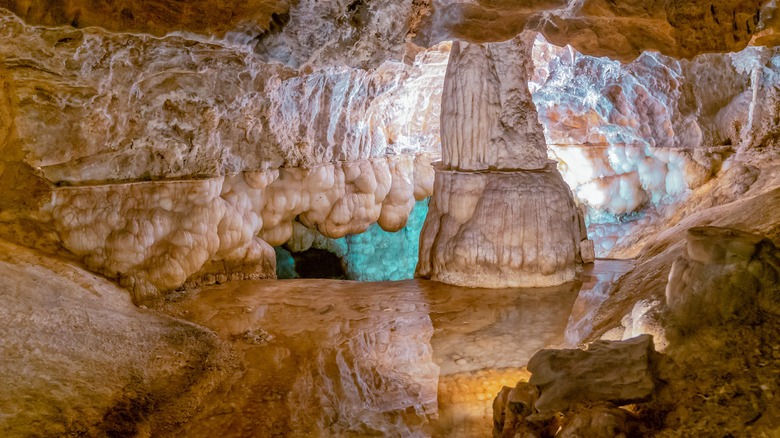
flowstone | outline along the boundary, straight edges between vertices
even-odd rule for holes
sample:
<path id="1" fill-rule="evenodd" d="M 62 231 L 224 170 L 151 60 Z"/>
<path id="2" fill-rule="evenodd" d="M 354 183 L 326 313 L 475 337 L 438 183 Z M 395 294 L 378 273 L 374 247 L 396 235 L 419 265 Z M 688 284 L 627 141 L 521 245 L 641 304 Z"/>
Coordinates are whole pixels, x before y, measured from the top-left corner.
<path id="1" fill-rule="evenodd" d="M 544 136 L 527 84 L 528 71 L 531 61 L 532 34 L 523 34 L 510 41 L 478 45 L 459 42 L 453 44 L 442 96 L 442 162 L 436 169 L 434 193 L 421 237 L 417 276 L 468 287 L 529 287 L 558 285 L 574 279 L 581 260 L 580 247 L 583 232 L 572 195 L 557 169 L 547 160 Z"/>

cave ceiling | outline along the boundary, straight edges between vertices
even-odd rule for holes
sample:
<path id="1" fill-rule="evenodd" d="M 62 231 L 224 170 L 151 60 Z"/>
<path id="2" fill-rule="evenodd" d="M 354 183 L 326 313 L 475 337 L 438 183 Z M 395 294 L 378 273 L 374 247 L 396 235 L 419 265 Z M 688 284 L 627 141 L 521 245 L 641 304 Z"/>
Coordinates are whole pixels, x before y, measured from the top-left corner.
<path id="1" fill-rule="evenodd" d="M 175 32 L 221 38 L 226 37 L 254 45 L 257 52 L 296 67 L 311 63 L 312 58 L 319 58 L 322 64 L 373 67 L 390 58 L 398 58 L 409 51 L 403 48 L 409 41 L 427 47 L 446 39 L 459 39 L 474 42 L 502 41 L 512 38 L 524 29 L 539 30 L 551 44 L 562 45 L 569 44 L 586 55 L 605 56 L 628 63 L 647 49 L 678 58 L 691 58 L 701 53 L 738 51 L 749 45 L 777 45 L 780 25 L 775 0 L 721 0 L 716 2 L 700 0 L 539 0 L 469 0 L 333 0 L 325 2 L 310 0 L 237 0 L 233 1 L 183 0 L 0 0 L 0 7 L 8 9 L 29 24 L 46 26 L 101 27 L 111 32 L 148 34 L 161 36 Z M 336 52 L 346 52 L 345 56 L 335 56 Z"/>

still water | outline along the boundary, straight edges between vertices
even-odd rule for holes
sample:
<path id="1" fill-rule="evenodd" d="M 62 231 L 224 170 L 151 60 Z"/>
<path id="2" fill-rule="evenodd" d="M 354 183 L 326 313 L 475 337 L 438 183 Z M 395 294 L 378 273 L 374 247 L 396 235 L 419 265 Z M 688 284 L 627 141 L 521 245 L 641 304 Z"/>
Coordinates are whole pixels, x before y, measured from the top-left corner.
<path id="1" fill-rule="evenodd" d="M 512 386 L 529 375 L 523 368 L 533 354 L 543 348 L 569 347 L 588 335 L 593 314 L 608 293 L 612 283 L 631 268 L 631 261 L 599 261 L 585 270 L 582 281 L 551 288 L 523 289 L 467 289 L 424 280 L 371 283 L 329 280 L 285 280 L 239 281 L 207 288 L 171 305 L 171 313 L 214 330 L 233 348 L 235 367 L 225 371 L 228 375 L 203 402 L 204 408 L 182 427 L 178 436 L 314 437 L 367 436 L 438 436 L 491 437 L 493 398 L 503 385 Z"/>

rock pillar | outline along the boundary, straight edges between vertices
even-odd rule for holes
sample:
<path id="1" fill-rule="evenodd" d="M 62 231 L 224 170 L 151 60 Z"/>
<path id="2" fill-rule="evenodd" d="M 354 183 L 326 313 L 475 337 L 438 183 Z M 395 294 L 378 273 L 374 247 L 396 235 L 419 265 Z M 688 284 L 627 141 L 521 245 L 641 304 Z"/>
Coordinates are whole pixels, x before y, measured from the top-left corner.
<path id="1" fill-rule="evenodd" d="M 527 84 L 532 38 L 525 34 L 507 42 L 482 44 L 454 43 L 445 79 L 441 117 L 442 161 L 437 165 L 434 192 L 420 240 L 420 255 L 416 276 L 468 287 L 532 287 L 562 284 L 575 278 L 577 265 L 581 262 L 579 249 L 582 231 L 572 194 L 553 162 L 547 159 L 546 143 Z"/>

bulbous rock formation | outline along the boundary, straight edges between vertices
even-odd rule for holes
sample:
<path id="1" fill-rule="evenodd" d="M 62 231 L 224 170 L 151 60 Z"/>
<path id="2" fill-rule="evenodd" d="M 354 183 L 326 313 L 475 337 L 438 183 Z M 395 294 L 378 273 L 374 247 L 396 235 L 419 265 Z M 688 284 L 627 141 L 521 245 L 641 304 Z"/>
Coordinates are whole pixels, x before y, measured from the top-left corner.
<path id="1" fill-rule="evenodd" d="M 273 247 L 290 239 L 294 219 L 332 239 L 362 232 L 375 222 L 386 232 L 403 228 L 415 202 L 430 196 L 435 178 L 430 162 L 438 155 L 439 94 L 449 49 L 447 42 L 401 62 L 390 60 L 369 71 L 342 66 L 299 71 L 280 64 L 264 62 L 262 56 L 223 40 L 205 41 L 188 35 L 153 38 L 146 35 L 113 34 L 98 28 L 48 28 L 29 26 L 10 13 L 0 9 L 0 141 L 0 209 L 0 234 L 19 243 L 80 256 L 90 269 L 117 280 L 131 291 L 137 303 L 186 284 L 275 276 Z"/>
<path id="2" fill-rule="evenodd" d="M 574 279 L 580 257 L 581 225 L 572 194 L 555 167 L 547 160 L 544 136 L 527 85 L 532 36 L 525 34 L 507 42 L 484 44 L 454 43 L 447 71 L 442 99 L 442 162 L 436 169 L 436 181 L 427 219 L 421 235 L 420 258 L 417 269 L 417 276 L 469 287 L 528 287 L 557 285 Z"/>

